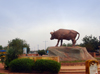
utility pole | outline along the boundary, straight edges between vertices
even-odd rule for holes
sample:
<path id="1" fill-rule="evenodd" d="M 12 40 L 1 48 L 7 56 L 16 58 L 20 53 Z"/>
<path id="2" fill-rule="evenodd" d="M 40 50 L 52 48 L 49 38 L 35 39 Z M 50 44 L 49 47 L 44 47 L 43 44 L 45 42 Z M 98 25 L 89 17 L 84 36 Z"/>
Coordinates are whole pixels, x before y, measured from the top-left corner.
<path id="1" fill-rule="evenodd" d="M 34 50 L 35 52 L 35 48 L 34 46 Z"/>
<path id="2" fill-rule="evenodd" d="M 39 45 L 37 45 L 37 49 L 39 50 Z"/>
<path id="3" fill-rule="evenodd" d="M 46 42 L 49 42 L 47 41 L 42 41 L 45 42 L 45 51 L 46 49 Z"/>

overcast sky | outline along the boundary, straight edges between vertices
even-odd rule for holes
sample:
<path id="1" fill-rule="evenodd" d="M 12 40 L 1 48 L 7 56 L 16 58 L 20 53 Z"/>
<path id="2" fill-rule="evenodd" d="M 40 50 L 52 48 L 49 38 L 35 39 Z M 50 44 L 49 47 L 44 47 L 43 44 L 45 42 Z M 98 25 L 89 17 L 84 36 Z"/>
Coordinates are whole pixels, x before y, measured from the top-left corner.
<path id="1" fill-rule="evenodd" d="M 18 38 L 25 40 L 30 46 L 31 50 L 44 49 L 45 49 L 45 42 L 43 41 L 47 41 L 46 43 L 46 47 L 55 46 L 57 42 L 57 40 L 50 40 L 51 35 L 50 34 L 51 31 L 57 30 L 61 28 L 66 29 L 71 29 L 75 30 L 79 32 L 81 36 L 77 42 L 77 44 L 82 43 L 82 39 L 83 37 L 92 35 L 98 38 L 99 40 L 100 30 L 100 0 L 0 0 L 0 45 L 5 46 L 7 46 L 8 42 L 9 41 L 13 39 Z M 64 43 L 71 43 L 71 41 L 68 41 L 64 40 Z"/>

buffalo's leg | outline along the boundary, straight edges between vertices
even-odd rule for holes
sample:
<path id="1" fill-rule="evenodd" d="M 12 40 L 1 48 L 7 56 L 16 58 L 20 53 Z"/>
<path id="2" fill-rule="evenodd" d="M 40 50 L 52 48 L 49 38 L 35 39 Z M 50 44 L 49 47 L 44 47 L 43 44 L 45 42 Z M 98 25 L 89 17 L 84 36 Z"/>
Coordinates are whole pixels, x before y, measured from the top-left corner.
<path id="1" fill-rule="evenodd" d="M 71 46 L 75 46 L 76 41 L 77 40 L 73 39 L 72 40 L 73 45 Z"/>
<path id="2" fill-rule="evenodd" d="M 61 45 L 59 46 L 62 46 L 63 39 L 61 39 Z"/>
<path id="3" fill-rule="evenodd" d="M 59 43 L 59 38 L 56 46 L 57 47 Z"/>

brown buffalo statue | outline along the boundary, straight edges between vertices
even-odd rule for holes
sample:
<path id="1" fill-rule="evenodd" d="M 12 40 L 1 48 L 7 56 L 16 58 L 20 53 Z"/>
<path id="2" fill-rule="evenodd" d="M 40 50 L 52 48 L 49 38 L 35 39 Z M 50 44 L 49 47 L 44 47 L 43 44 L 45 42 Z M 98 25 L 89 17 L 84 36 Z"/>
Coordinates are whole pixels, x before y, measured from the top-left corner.
<path id="1" fill-rule="evenodd" d="M 56 39 L 58 39 L 57 45 L 55 46 L 58 46 L 60 39 L 61 41 L 61 45 L 59 46 L 62 46 L 63 39 L 68 40 L 72 40 L 73 45 L 73 47 L 78 39 L 79 39 L 80 35 L 77 31 L 65 29 L 59 29 L 59 30 L 52 32 L 50 32 L 51 36 L 50 40 L 51 38 L 51 40 Z M 75 39 L 77 35 L 78 33 L 78 37 L 75 41 Z"/>

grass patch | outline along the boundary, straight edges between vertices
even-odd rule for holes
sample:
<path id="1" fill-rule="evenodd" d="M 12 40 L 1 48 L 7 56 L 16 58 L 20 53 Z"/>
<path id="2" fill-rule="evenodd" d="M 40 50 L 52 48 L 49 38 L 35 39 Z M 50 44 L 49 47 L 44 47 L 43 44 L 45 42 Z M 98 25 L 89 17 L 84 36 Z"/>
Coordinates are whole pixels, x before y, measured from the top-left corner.
<path id="1" fill-rule="evenodd" d="M 72 61 L 62 61 L 59 63 L 74 63 L 85 62 L 85 60 L 76 60 Z"/>

